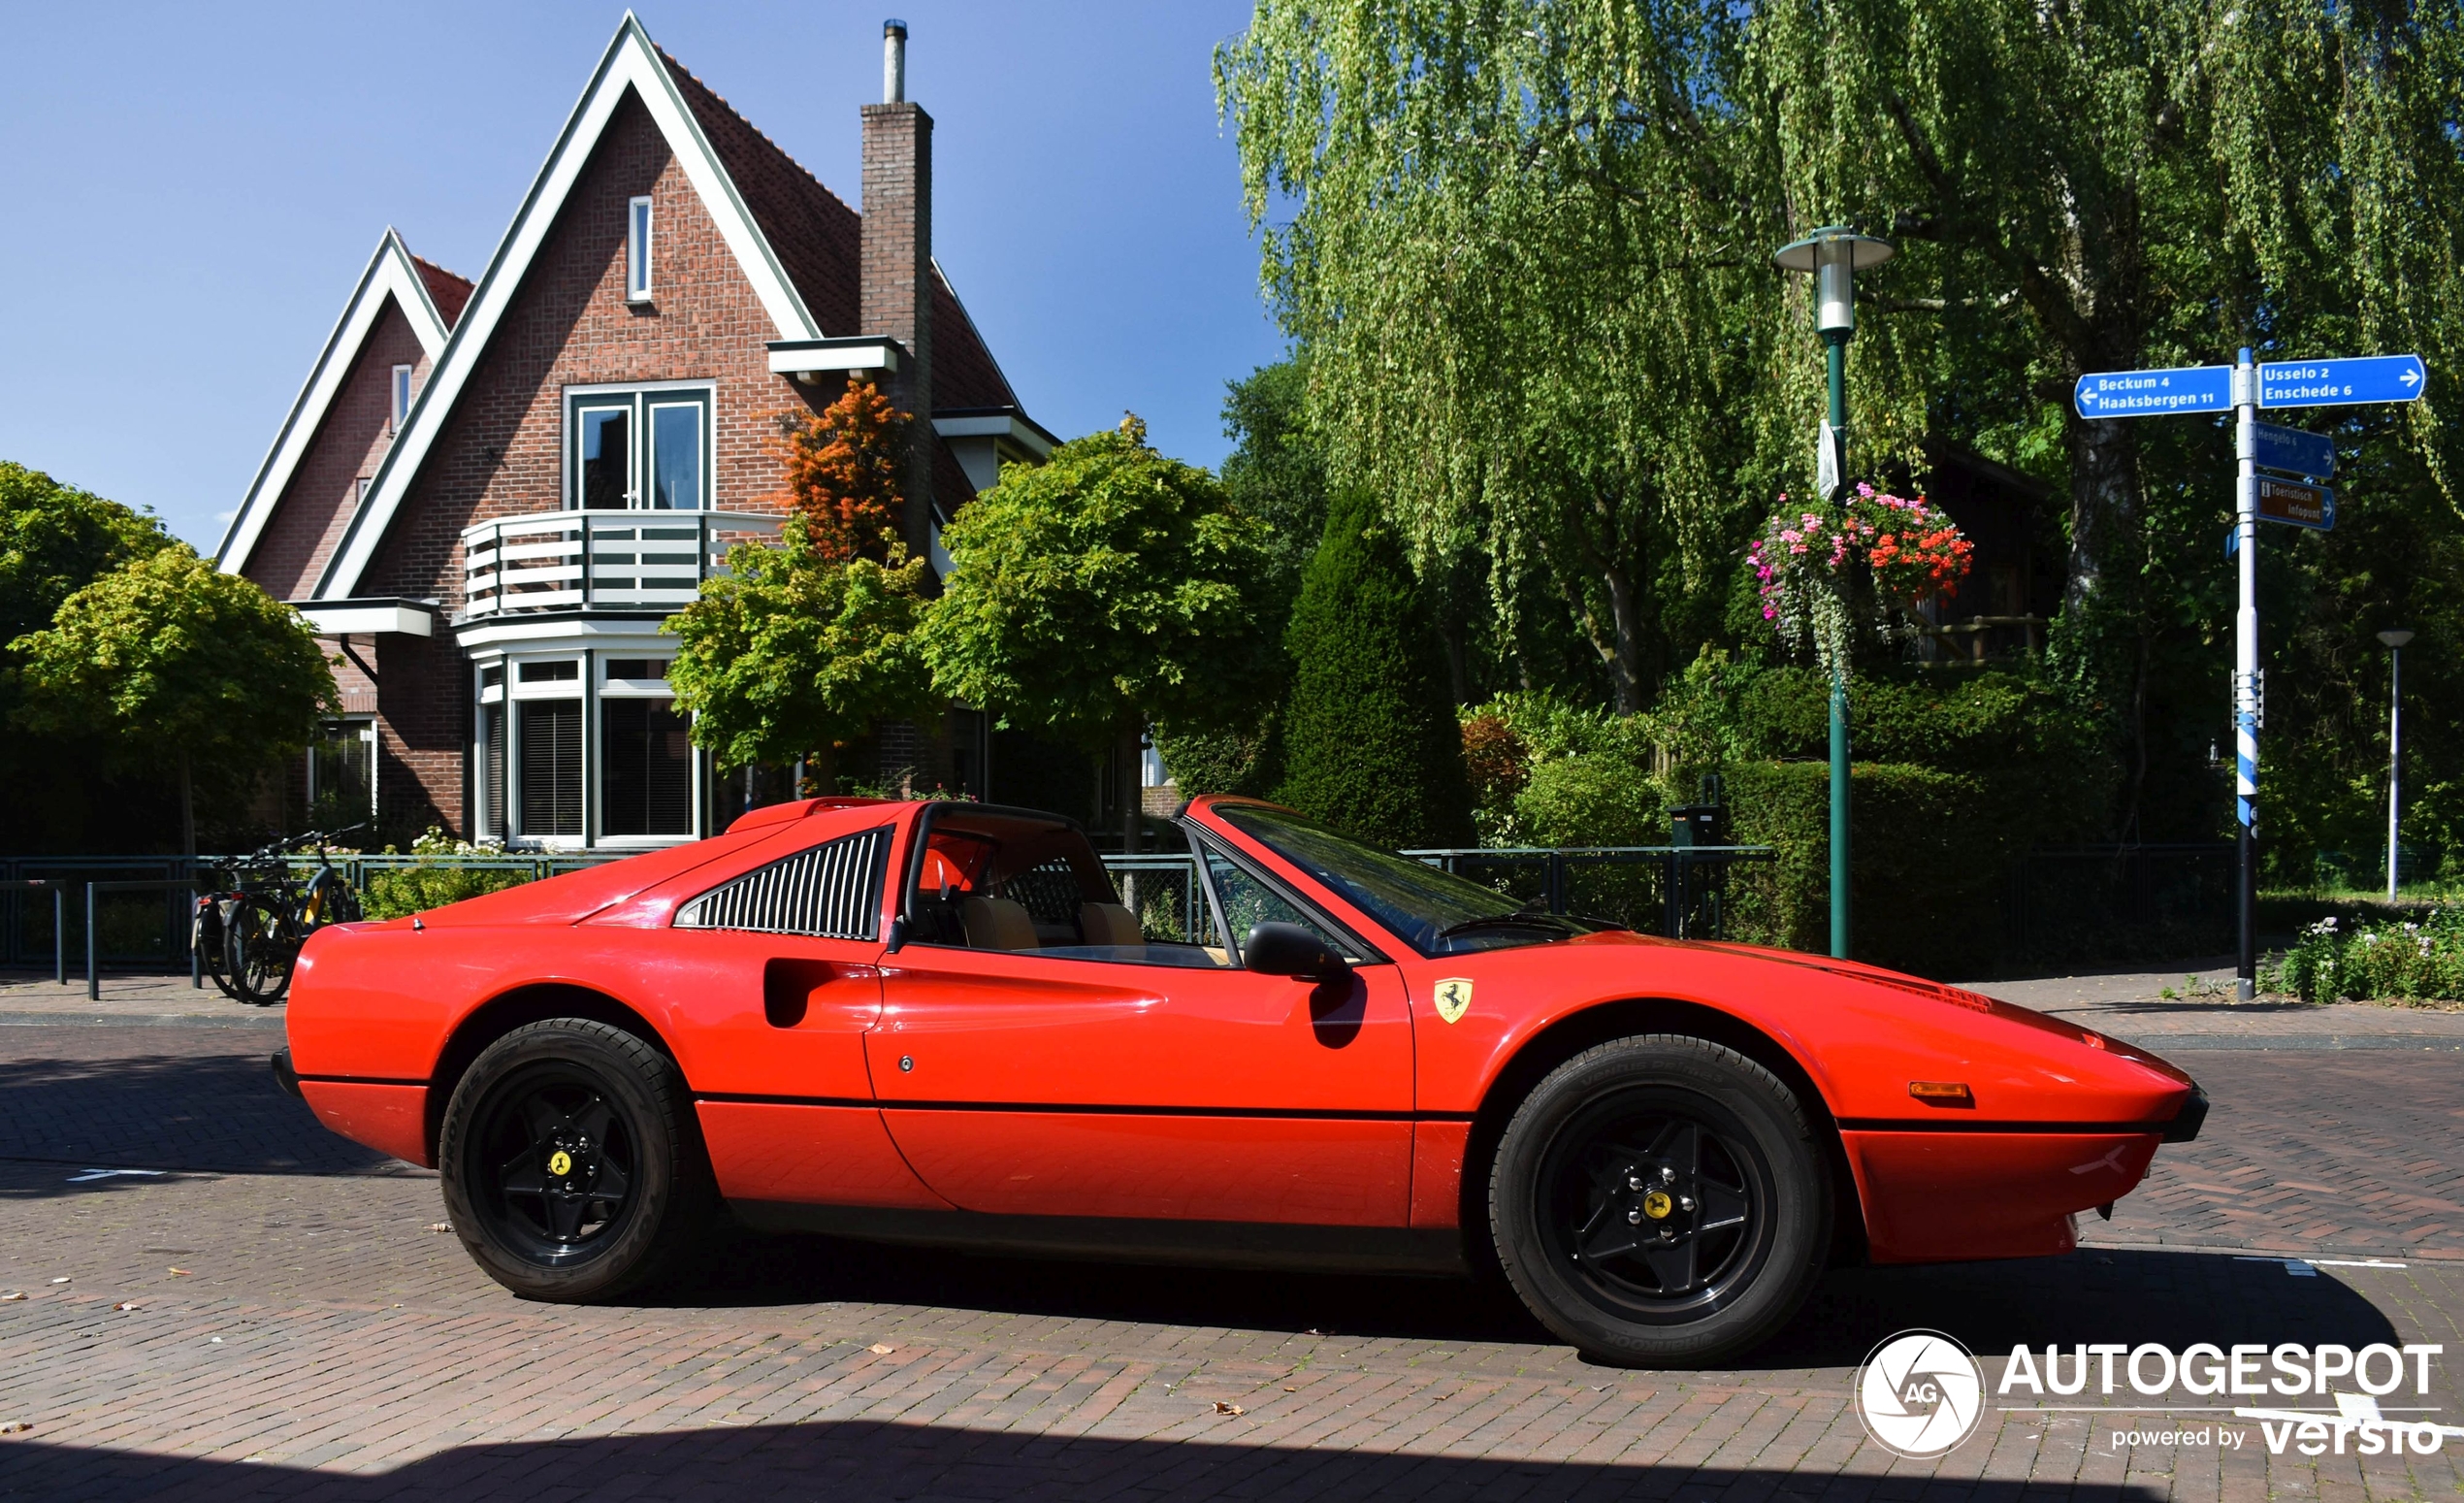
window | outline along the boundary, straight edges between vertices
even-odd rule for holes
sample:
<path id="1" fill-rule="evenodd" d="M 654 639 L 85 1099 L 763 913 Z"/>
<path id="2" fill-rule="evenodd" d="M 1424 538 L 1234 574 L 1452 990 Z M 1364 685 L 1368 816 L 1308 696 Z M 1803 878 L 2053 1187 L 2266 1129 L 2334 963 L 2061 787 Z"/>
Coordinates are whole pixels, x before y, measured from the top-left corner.
<path id="1" fill-rule="evenodd" d="M 627 297 L 629 301 L 645 301 L 651 296 L 652 199 L 646 195 L 630 199 L 627 257 Z"/>
<path id="2" fill-rule="evenodd" d="M 520 792 L 522 834 L 538 836 L 577 836 L 581 834 L 581 707 L 578 701 L 529 701 L 518 703 L 517 729 L 520 741 Z"/>
<path id="3" fill-rule="evenodd" d="M 408 364 L 398 364 L 392 367 L 391 405 L 389 431 L 398 432 L 407 416 L 413 396 L 412 381 L 414 367 Z"/>
<path id="4" fill-rule="evenodd" d="M 588 408 L 580 412 L 579 506 L 590 509 L 622 509 L 631 506 L 633 495 L 631 471 L 632 450 L 630 435 L 632 413 L 630 407 Z"/>
<path id="5" fill-rule="evenodd" d="M 355 501 L 360 505 L 364 506 L 372 482 L 369 476 L 360 476 L 355 483 Z"/>
<path id="6" fill-rule="evenodd" d="M 712 395 L 707 386 L 680 386 L 632 391 L 582 390 L 567 394 L 568 506 L 589 509 L 699 510 L 712 505 L 710 448 Z"/>
<path id="7" fill-rule="evenodd" d="M 1065 821 L 953 805 L 931 810 L 904 905 L 912 943 L 1037 954 L 1054 959 L 1223 969 L 1232 963 L 1225 950 L 1171 932 L 1148 933 L 1134 907 L 1138 896 L 1118 891 L 1082 831 Z M 1163 928 L 1176 931 L 1185 926 L 1177 917 Z"/>
<path id="8" fill-rule="evenodd" d="M 1223 818 L 1383 925 L 1425 957 L 1552 942 L 1603 926 L 1521 908 L 1515 899 L 1416 861 L 1363 845 L 1291 811 L 1264 805 L 1231 804 L 1219 809 Z M 1238 909 L 1232 890 L 1220 888 L 1227 910 Z M 1216 857 L 1210 851 L 1211 872 Z"/>
<path id="9" fill-rule="evenodd" d="M 702 447 L 702 404 L 695 403 L 654 403 L 650 405 L 652 495 L 648 505 L 657 509 L 698 509 L 701 504 Z"/>
<path id="10" fill-rule="evenodd" d="M 1230 945 L 1239 946 L 1257 923 L 1276 922 L 1297 925 L 1320 939 L 1330 949 L 1355 964 L 1377 959 L 1361 943 L 1334 932 L 1248 868 L 1213 846 L 1201 843 L 1200 850 Z"/>
<path id="11" fill-rule="evenodd" d="M 641 835 L 688 835 L 692 833 L 692 753 L 689 721 L 666 699 L 610 698 L 601 699 L 601 800 L 602 833 L 611 836 Z"/>
<path id="12" fill-rule="evenodd" d="M 309 824 L 316 829 L 333 830 L 372 821 L 374 813 L 375 729 L 373 719 L 355 717 L 322 722 L 310 750 L 308 765 Z"/>
<path id="13" fill-rule="evenodd" d="M 585 833 L 583 788 L 584 705 L 578 659 L 524 661 L 516 664 L 510 709 L 510 792 L 515 802 L 509 819 L 510 833 L 528 837 L 579 837 Z"/>
<path id="14" fill-rule="evenodd" d="M 673 923 L 676 928 L 722 928 L 868 941 L 878 937 L 881 889 L 891 832 L 885 827 L 837 839 L 770 864 L 695 899 L 680 909 Z"/>

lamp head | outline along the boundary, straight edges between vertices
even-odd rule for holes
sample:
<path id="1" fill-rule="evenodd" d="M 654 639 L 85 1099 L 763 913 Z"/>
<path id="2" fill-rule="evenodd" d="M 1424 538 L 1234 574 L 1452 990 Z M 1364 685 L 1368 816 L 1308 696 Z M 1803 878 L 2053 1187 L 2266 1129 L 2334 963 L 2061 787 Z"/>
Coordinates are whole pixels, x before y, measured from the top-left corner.
<path id="1" fill-rule="evenodd" d="M 1825 333 L 1854 331 L 1854 274 L 1858 269 L 1879 266 L 1896 254 L 1896 247 L 1884 241 L 1858 233 L 1843 226 L 1828 226 L 1774 252 L 1773 262 L 1783 270 L 1811 274 L 1815 279 L 1818 329 Z"/>
<path id="2" fill-rule="evenodd" d="M 2399 649 L 2413 640 L 2415 634 L 2412 630 L 2392 629 L 2376 633 L 2378 639 L 2384 645 L 2392 649 Z"/>

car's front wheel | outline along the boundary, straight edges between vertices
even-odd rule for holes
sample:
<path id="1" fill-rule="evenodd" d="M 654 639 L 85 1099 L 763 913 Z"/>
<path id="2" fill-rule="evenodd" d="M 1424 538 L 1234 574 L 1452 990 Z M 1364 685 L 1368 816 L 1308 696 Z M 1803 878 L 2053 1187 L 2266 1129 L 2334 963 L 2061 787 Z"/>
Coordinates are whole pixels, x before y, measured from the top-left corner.
<path id="1" fill-rule="evenodd" d="M 533 1299 L 578 1303 L 613 1297 L 654 1279 L 688 1243 L 706 1209 L 708 1178 L 686 1087 L 674 1063 L 643 1040 L 604 1023 L 571 1018 L 542 1021 L 514 1029 L 480 1053 L 455 1089 L 442 1121 L 438 1158 L 451 1225 L 483 1269 L 515 1293 Z"/>
<path id="2" fill-rule="evenodd" d="M 1823 1270 L 1831 1239 L 1832 1197 L 1816 1130 L 1793 1092 L 1771 1072 L 1733 1049 L 1689 1035 L 1649 1035 L 1619 1039 L 1583 1052 L 1557 1067 L 1521 1102 L 1502 1136 L 1490 1181 L 1491 1228 L 1502 1268 L 1524 1303 L 1540 1322 L 1594 1360 L 1627 1365 L 1699 1365 L 1741 1353 L 1774 1332 L 1798 1311 Z"/>

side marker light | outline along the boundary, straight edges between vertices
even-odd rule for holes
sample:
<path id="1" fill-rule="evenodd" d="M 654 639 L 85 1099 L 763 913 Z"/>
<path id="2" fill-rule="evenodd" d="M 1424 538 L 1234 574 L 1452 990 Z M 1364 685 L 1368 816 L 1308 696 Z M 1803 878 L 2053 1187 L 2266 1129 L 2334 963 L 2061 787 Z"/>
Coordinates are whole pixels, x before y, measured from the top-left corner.
<path id="1" fill-rule="evenodd" d="M 1911 1081 L 1908 1086 L 1908 1093 L 1912 1097 L 1929 1105 L 1939 1107 L 1973 1108 L 1976 1103 L 1969 1086 L 1964 1083 L 1947 1082 Z"/>

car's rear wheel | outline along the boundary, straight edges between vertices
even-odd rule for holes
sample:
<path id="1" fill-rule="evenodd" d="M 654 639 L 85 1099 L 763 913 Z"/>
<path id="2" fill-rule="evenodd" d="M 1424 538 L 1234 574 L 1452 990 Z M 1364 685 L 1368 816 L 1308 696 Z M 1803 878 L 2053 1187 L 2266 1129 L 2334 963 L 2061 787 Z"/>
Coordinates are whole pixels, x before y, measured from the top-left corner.
<path id="1" fill-rule="evenodd" d="M 1795 1095 L 1772 1073 L 1733 1049 L 1687 1035 L 1647 1035 L 1600 1044 L 1558 1066 L 1522 1101 L 1503 1133 L 1490 1180 L 1491 1229 L 1502 1270 L 1540 1322 L 1595 1360 L 1627 1365 L 1699 1365 L 1741 1353 L 1771 1334 L 1799 1310 L 1823 1269 L 1831 1240 L 1832 1193 L 1815 1128 Z"/>
<path id="2" fill-rule="evenodd" d="M 438 1159 L 451 1224 L 482 1269 L 517 1294 L 541 1301 L 583 1302 L 614 1297 L 656 1278 L 688 1244 L 706 1215 L 709 1178 L 684 1081 L 672 1062 L 639 1038 L 603 1023 L 570 1018 L 542 1021 L 513 1030 L 482 1051 L 455 1089 L 441 1126 Z"/>

